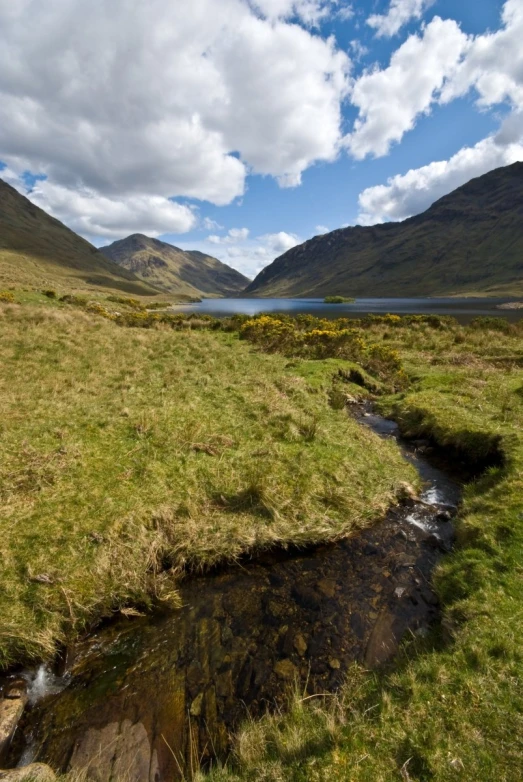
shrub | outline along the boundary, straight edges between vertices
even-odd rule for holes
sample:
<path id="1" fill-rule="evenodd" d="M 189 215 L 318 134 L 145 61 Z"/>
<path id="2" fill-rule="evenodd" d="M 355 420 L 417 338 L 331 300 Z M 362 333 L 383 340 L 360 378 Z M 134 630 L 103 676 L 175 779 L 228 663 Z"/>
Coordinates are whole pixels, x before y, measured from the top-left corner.
<path id="1" fill-rule="evenodd" d="M 84 307 L 89 303 L 87 297 L 73 294 L 65 294 L 64 296 L 60 297 L 59 301 L 63 303 L 68 304 L 75 306 Z"/>
<path id="2" fill-rule="evenodd" d="M 338 304 L 354 302 L 354 298 L 339 296 L 338 294 L 333 296 L 326 296 L 324 299 L 324 303 L 329 304 Z"/>
<path id="3" fill-rule="evenodd" d="M 482 330 L 497 331 L 507 333 L 512 330 L 511 324 L 503 318 L 490 316 L 480 316 L 473 319 L 470 324 L 470 327 L 477 330 Z"/>
<path id="4" fill-rule="evenodd" d="M 57 294 L 55 290 L 51 289 L 47 289 L 47 290 L 42 291 L 43 295 L 50 299 L 55 299 L 57 298 Z"/>
<path id="5" fill-rule="evenodd" d="M 91 313 L 99 315 L 103 317 L 111 320 L 115 320 L 116 316 L 111 312 L 105 308 L 102 304 L 96 301 L 89 301 L 86 306 L 86 310 Z"/>
<path id="6" fill-rule="evenodd" d="M 127 306 L 135 310 L 145 310 L 146 308 L 138 299 L 130 297 L 124 297 L 115 295 L 111 295 L 107 297 L 107 301 L 120 304 L 124 306 Z"/>
<path id="7" fill-rule="evenodd" d="M 13 293 L 9 291 L 0 291 L 0 302 L 11 303 L 15 301 L 15 298 Z"/>

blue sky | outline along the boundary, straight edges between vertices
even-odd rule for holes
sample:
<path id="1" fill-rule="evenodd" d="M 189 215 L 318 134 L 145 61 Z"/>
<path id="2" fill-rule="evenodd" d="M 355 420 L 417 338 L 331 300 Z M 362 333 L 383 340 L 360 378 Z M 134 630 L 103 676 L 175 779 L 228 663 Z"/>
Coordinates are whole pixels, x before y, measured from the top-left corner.
<path id="1" fill-rule="evenodd" d="M 377 0 L 349 3 L 344 0 L 194 0 L 189 4 L 152 0 L 143 11 L 120 0 L 92 0 L 88 10 L 83 0 L 53 0 L 48 4 L 25 0 L 15 8 L 0 3 L 0 22 L 8 44 L 0 54 L 0 176 L 98 246 L 139 231 L 185 248 L 207 251 L 251 276 L 285 250 L 313 235 L 344 226 L 400 219 L 424 210 L 437 198 L 477 175 L 523 158 L 523 3 L 519 0 L 459 2 L 448 0 Z"/>

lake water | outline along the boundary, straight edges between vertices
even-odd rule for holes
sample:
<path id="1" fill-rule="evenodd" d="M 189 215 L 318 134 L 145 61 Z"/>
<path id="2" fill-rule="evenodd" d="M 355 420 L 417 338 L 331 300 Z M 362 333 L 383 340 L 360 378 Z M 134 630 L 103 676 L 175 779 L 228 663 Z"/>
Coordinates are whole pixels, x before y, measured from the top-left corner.
<path id="1" fill-rule="evenodd" d="M 381 314 L 391 313 L 398 314 L 434 314 L 455 316 L 461 323 L 466 323 L 478 316 L 498 316 L 514 321 L 523 319 L 523 310 L 500 310 L 495 307 L 508 299 L 490 298 L 362 298 L 350 303 L 325 305 L 323 299 L 313 298 L 224 298 L 222 299 L 205 299 L 200 303 L 175 306 L 176 311 L 192 312 L 219 317 L 241 314 L 254 315 L 264 312 L 284 312 L 291 315 L 304 313 L 326 318 L 353 317 L 358 318 L 370 313 Z"/>

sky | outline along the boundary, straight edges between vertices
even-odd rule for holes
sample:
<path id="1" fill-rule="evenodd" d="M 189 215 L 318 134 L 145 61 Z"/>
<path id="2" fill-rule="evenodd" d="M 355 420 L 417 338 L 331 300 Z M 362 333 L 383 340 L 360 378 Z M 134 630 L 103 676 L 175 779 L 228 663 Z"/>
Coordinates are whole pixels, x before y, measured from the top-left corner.
<path id="1" fill-rule="evenodd" d="M 313 236 L 345 226 L 400 220 L 425 210 L 434 201 L 474 177 L 523 158 L 523 0 L 140 0 L 0 0 L 0 177 L 98 247 L 139 232 L 185 248 L 210 253 L 252 278 L 279 254 Z"/>

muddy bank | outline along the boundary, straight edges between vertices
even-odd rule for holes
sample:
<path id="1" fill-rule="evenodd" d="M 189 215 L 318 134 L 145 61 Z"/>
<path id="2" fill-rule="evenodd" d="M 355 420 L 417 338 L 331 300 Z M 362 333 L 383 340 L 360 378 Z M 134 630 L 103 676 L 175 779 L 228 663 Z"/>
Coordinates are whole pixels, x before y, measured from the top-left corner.
<path id="1" fill-rule="evenodd" d="M 449 506 L 456 504 L 460 488 L 421 458 L 417 447 L 408 454 L 428 482 L 421 501 L 409 500 L 373 528 L 358 532 L 352 538 L 303 552 L 278 552 L 222 570 L 211 577 L 191 578 L 180 586 L 183 607 L 166 615 L 123 620 L 100 631 L 71 651 L 65 675 L 57 680 L 41 670 L 29 685 L 34 706 L 27 711 L 11 748 L 10 763 L 48 762 L 55 770 L 88 768 L 87 779 L 106 781 L 123 778 L 144 782 L 178 779 L 215 757 L 226 757 L 230 731 L 249 715 L 255 717 L 284 702 L 288 688 L 297 685 L 310 694 L 336 690 L 343 682 L 348 668 L 355 660 L 371 667 L 388 662 L 406 633 L 425 633 L 438 614 L 438 602 L 429 582 L 432 570 L 444 551 L 450 549 L 452 534 Z M 394 436 L 394 425 L 367 414 L 365 422 L 385 436 Z"/>

